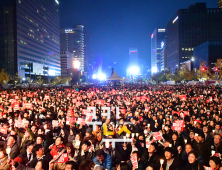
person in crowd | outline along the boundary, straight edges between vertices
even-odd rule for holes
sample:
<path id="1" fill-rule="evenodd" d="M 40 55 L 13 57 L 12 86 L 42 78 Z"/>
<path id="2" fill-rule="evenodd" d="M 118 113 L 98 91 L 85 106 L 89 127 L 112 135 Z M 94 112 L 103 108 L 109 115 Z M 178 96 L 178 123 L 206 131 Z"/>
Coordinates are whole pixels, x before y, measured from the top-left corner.
<path id="1" fill-rule="evenodd" d="M 8 160 L 9 162 L 8 157 L 4 148 L 0 148 L 0 169 L 3 170 L 10 170 L 11 167 L 9 163 L 8 165 Z"/>
<path id="2" fill-rule="evenodd" d="M 209 162 L 210 167 L 214 169 L 212 170 L 220 170 L 218 169 L 222 166 L 220 166 L 221 162 L 219 157 L 212 156 L 214 157 L 210 157 Z"/>
<path id="3" fill-rule="evenodd" d="M 196 152 L 192 151 L 188 153 L 188 161 L 185 166 L 185 170 L 201 170 L 205 169 L 203 167 L 203 165 L 199 164 L 198 161 L 198 157 Z"/>
<path id="4" fill-rule="evenodd" d="M 93 148 L 89 148 L 93 145 L 88 141 L 84 141 L 86 142 L 83 142 L 81 148 L 81 152 L 78 154 L 80 154 L 79 157 L 79 162 L 83 162 L 81 161 L 88 159 L 93 159 L 95 157 L 95 153 L 93 149 L 92 151 Z"/>
<path id="5" fill-rule="evenodd" d="M 178 159 L 179 158 L 174 157 L 174 149 L 169 147 L 167 147 L 166 149 L 165 147 L 164 154 L 164 158 L 165 156 L 164 163 L 160 166 L 159 170 L 180 170 L 180 163 Z"/>
<path id="6" fill-rule="evenodd" d="M 136 170 L 143 170 L 145 168 L 143 162 L 141 160 L 141 155 L 139 151 L 133 151 L 131 157 L 136 157 L 138 166 L 138 168 L 133 167 L 133 164 L 131 158 L 130 161 L 128 163 L 130 167 L 131 170 L 135 169 Z"/>
<path id="7" fill-rule="evenodd" d="M 128 163 L 126 162 L 122 162 L 117 166 L 117 170 L 130 170 L 130 167 Z"/>
<path id="8" fill-rule="evenodd" d="M 68 169 L 88 168 L 93 169 L 111 169 L 126 168 L 135 169 L 131 161 L 132 154 L 136 157 L 139 164 L 139 168 L 159 170 L 160 169 L 178 169 L 178 164 L 181 170 L 186 169 L 201 169 L 203 164 L 205 168 L 210 167 L 217 169 L 221 169 L 219 162 L 215 159 L 220 159 L 222 152 L 221 137 L 222 133 L 221 128 L 222 109 L 221 105 L 222 101 L 222 90 L 214 86 L 193 86 L 177 85 L 173 86 L 169 85 L 126 84 L 123 86 L 117 87 L 88 85 L 84 87 L 80 85 L 78 88 L 50 87 L 47 88 L 43 87 L 24 89 L 16 89 L 0 90 L 0 145 L 5 149 L 0 160 L 0 167 L 7 157 L 9 162 L 9 167 L 25 170 Z M 96 118 L 92 117 L 87 114 L 82 114 L 88 107 L 96 107 Z M 103 139 L 117 140 L 133 139 L 133 142 L 126 141 L 116 142 L 114 147 L 111 141 L 107 144 Z M 110 107 L 110 117 L 104 116 L 100 113 L 109 113 L 101 109 L 102 106 Z M 120 133 L 117 132 L 123 127 L 127 127 L 129 131 Z M 86 123 L 91 120 L 97 124 L 95 127 Z M 69 161 L 74 161 L 76 166 L 70 164 Z M 160 160 L 163 160 L 163 164 L 160 164 Z"/>
<path id="9" fill-rule="evenodd" d="M 104 167 L 108 170 L 111 170 L 112 166 L 112 161 L 111 156 L 107 154 L 101 149 L 99 149 L 98 151 L 97 149 L 96 155 L 97 156 L 93 158 L 93 161 L 94 163 Z"/>
<path id="10" fill-rule="evenodd" d="M 222 154 L 222 149 L 221 136 L 220 134 L 215 134 L 214 137 L 214 145 L 213 143 L 214 147 L 215 148 L 211 148 L 213 149 L 218 153 Z"/>
<path id="11" fill-rule="evenodd" d="M 32 161 L 35 156 L 35 155 L 32 151 L 34 146 L 35 146 L 34 142 L 30 140 L 26 141 L 25 140 L 24 146 L 25 144 L 25 151 L 20 154 L 14 159 L 15 161 L 25 165 Z"/>
<path id="12" fill-rule="evenodd" d="M 6 142 L 7 142 L 4 148 L 6 149 L 10 148 L 10 152 L 9 155 L 10 153 L 10 158 L 13 159 L 14 159 L 18 156 L 19 152 L 20 154 L 19 147 L 17 144 L 16 140 L 17 140 L 15 135 L 10 135 L 10 136 Z"/>
<path id="13" fill-rule="evenodd" d="M 36 157 L 30 162 L 29 162 L 27 166 L 29 166 L 31 168 L 35 168 L 36 166 L 39 161 L 42 161 L 42 165 L 43 169 L 49 169 L 49 163 L 52 159 L 51 155 L 49 154 L 45 155 L 44 152 L 44 147 L 40 144 L 38 144 L 34 146 L 33 151 L 35 153 Z"/>

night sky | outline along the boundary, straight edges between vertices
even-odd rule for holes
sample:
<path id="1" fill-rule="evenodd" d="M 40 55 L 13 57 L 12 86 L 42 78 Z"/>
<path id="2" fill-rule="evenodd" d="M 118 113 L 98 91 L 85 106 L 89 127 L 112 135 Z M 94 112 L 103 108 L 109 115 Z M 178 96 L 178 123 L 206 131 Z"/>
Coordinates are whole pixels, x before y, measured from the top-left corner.
<path id="1" fill-rule="evenodd" d="M 108 72 L 108 76 L 112 73 L 108 66 L 113 66 L 120 76 L 125 76 L 128 62 L 129 47 L 138 47 L 139 61 L 140 66 L 144 65 L 150 68 L 150 56 L 151 50 L 150 36 L 156 27 L 165 27 L 170 19 L 171 19 L 178 9 L 187 8 L 192 4 L 199 2 L 206 2 L 208 8 L 217 8 L 217 0 L 60 0 L 60 6 L 61 28 L 71 28 L 75 25 L 84 25 L 84 29 L 88 35 L 88 53 L 89 57 L 101 55 L 102 57 L 103 70 Z M 117 62 L 115 66 L 113 62 Z"/>

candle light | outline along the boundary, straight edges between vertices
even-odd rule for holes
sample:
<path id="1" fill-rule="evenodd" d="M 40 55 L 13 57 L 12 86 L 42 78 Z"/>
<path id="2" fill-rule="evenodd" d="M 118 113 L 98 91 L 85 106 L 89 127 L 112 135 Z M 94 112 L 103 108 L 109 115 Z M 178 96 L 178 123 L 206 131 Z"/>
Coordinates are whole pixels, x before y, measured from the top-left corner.
<path id="1" fill-rule="evenodd" d="M 136 133 L 137 138 L 139 135 L 139 133 Z"/>
<path id="2" fill-rule="evenodd" d="M 211 152 L 212 156 L 216 153 L 215 152 L 213 149 Z"/>
<path id="3" fill-rule="evenodd" d="M 10 155 L 9 155 L 11 152 L 11 148 L 9 147 L 7 147 L 6 152 L 8 155 L 8 159 L 10 159 Z"/>
<path id="4" fill-rule="evenodd" d="M 212 130 L 213 133 L 215 133 L 215 130 Z"/>
<path id="5" fill-rule="evenodd" d="M 161 168 L 164 162 L 163 158 L 162 160 L 161 158 L 160 160 Z"/>
<path id="6" fill-rule="evenodd" d="M 136 134 L 132 133 L 132 137 L 136 136 L 134 135 Z"/>
<path id="7" fill-rule="evenodd" d="M 187 143 L 187 139 L 184 139 L 185 145 Z"/>
<path id="8" fill-rule="evenodd" d="M 109 148 L 109 141 L 106 141 L 105 144 L 106 148 Z"/>
<path id="9" fill-rule="evenodd" d="M 148 124 L 148 129 L 150 126 L 150 124 Z"/>
<path id="10" fill-rule="evenodd" d="M 172 144 L 169 144 L 169 147 L 172 147 Z"/>

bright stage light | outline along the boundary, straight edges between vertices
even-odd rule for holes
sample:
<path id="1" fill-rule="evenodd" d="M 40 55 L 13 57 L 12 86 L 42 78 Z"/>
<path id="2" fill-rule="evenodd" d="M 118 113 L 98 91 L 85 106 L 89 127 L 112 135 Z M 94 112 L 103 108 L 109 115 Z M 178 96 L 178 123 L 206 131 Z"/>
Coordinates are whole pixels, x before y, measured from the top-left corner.
<path id="1" fill-rule="evenodd" d="M 74 68 L 79 69 L 80 67 L 80 62 L 78 60 L 74 60 Z"/>
<path id="2" fill-rule="evenodd" d="M 48 75 L 53 76 L 55 76 L 55 71 L 53 70 L 49 70 L 48 73 Z"/>
<path id="3" fill-rule="evenodd" d="M 106 79 L 106 75 L 103 73 L 99 73 L 98 75 L 98 79 L 101 80 L 105 80 Z"/>
<path id="4" fill-rule="evenodd" d="M 135 66 L 133 66 L 129 68 L 129 73 L 133 75 L 139 74 L 139 67 Z"/>
<path id="5" fill-rule="evenodd" d="M 152 69 L 152 73 L 157 73 L 157 67 L 153 67 Z"/>
<path id="6" fill-rule="evenodd" d="M 95 74 L 93 74 L 92 78 L 95 79 L 97 79 L 97 75 Z"/>

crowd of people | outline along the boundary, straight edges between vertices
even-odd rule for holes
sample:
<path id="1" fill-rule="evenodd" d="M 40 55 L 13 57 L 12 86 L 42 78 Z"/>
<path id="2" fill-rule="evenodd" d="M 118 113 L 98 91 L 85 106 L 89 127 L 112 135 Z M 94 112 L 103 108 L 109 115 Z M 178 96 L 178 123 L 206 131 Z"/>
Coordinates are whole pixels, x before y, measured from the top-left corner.
<path id="1" fill-rule="evenodd" d="M 212 86 L 190 86 L 180 85 L 176 86 L 166 85 L 125 85 L 120 87 L 94 86 L 89 86 L 74 88 L 59 87 L 28 89 L 13 89 L 0 91 L 0 170 L 106 170 L 203 170 L 222 170 L 221 158 L 222 150 L 221 136 L 222 134 L 221 126 L 222 110 L 222 91 L 220 87 Z M 121 139 L 121 142 L 112 143 L 116 139 Z M 98 124 L 94 126 L 88 122 L 97 122 Z M 96 107 L 94 116 L 93 117 L 93 107 Z M 101 107 L 108 107 L 111 109 L 105 109 Z"/>

